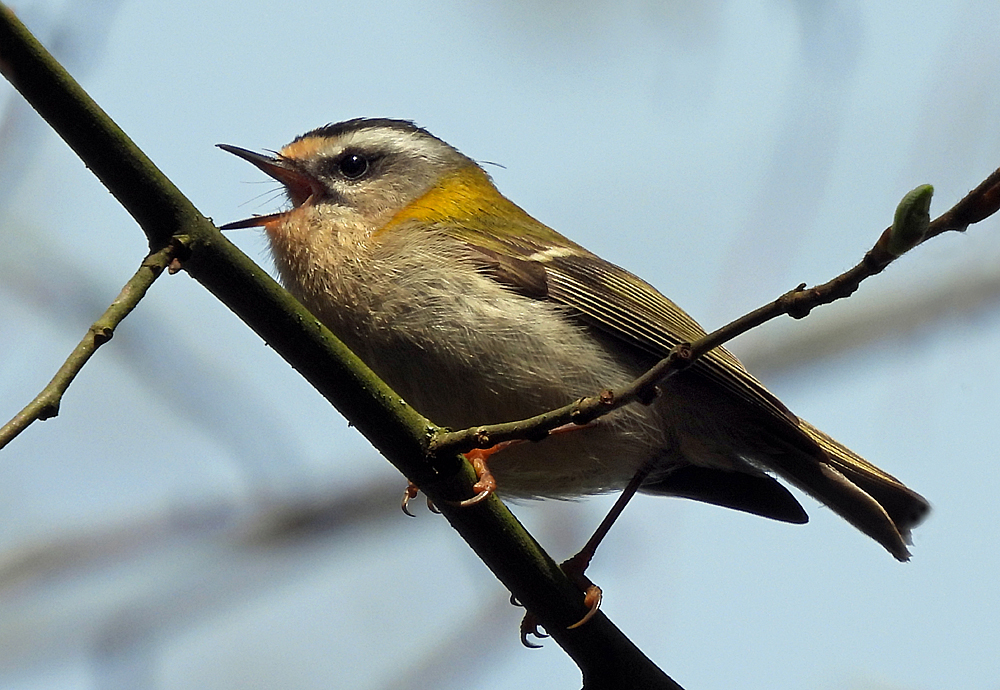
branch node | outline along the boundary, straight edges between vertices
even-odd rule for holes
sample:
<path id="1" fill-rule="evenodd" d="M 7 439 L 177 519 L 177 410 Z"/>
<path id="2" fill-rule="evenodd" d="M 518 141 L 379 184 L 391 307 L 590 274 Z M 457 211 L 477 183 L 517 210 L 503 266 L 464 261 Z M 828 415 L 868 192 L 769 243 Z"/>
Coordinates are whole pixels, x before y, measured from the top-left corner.
<path id="1" fill-rule="evenodd" d="M 107 326 L 99 326 L 95 324 L 91 329 L 93 336 L 95 346 L 100 346 L 112 339 L 114 332 L 113 327 Z"/>
<path id="2" fill-rule="evenodd" d="M 595 415 L 595 409 L 603 403 L 599 398 L 582 398 L 575 403 L 575 408 L 569 413 L 569 419 L 572 424 L 579 426 L 583 426 L 592 421 Z M 598 400 L 596 407 L 591 401 Z"/>
<path id="3" fill-rule="evenodd" d="M 795 319 L 802 319 L 809 315 L 818 300 L 819 292 L 816 288 L 806 290 L 806 283 L 801 283 L 793 290 L 783 295 L 779 298 L 783 311 L 791 317 Z"/>
<path id="4" fill-rule="evenodd" d="M 168 265 L 167 270 L 169 275 L 174 275 L 184 269 L 184 262 L 192 255 L 192 241 L 189 235 L 182 234 L 178 234 L 171 237 L 169 244 L 171 251 L 172 259 Z"/>
<path id="5" fill-rule="evenodd" d="M 483 427 L 478 427 L 474 432 L 474 442 L 477 448 L 482 449 L 488 448 L 492 445 L 488 431 Z"/>
<path id="6" fill-rule="evenodd" d="M 58 416 L 60 411 L 61 395 L 56 395 L 47 398 L 40 407 L 37 412 L 36 417 L 40 422 Z"/>

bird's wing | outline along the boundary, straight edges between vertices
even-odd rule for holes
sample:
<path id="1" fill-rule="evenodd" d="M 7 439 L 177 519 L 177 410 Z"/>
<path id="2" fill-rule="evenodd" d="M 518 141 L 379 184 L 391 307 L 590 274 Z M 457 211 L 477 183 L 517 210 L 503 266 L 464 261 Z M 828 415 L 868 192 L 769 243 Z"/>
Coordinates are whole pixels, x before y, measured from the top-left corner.
<path id="1" fill-rule="evenodd" d="M 530 297 L 549 300 L 571 308 L 588 324 L 649 355 L 651 360 L 662 359 L 675 345 L 700 339 L 706 333 L 694 319 L 652 286 L 625 270 L 604 260 L 525 215 L 512 230 L 510 217 L 505 218 L 503 232 L 490 232 L 490 228 L 446 227 L 441 229 L 467 244 L 475 253 L 485 272 L 498 281 Z M 720 346 L 706 354 L 693 367 L 748 403 L 797 428 L 799 420 L 749 372 L 735 356 Z"/>
<path id="2" fill-rule="evenodd" d="M 514 222 L 508 217 L 489 220 L 499 226 L 440 228 L 467 245 L 484 272 L 510 288 L 537 299 L 547 299 L 572 309 L 582 320 L 653 360 L 664 357 L 678 343 L 694 341 L 704 335 L 703 329 L 679 307 L 646 282 L 591 253 L 526 216 Z M 713 381 L 740 400 L 763 413 L 761 421 L 769 420 L 774 433 L 770 440 L 785 451 L 771 454 L 767 465 L 773 471 L 814 496 L 885 547 L 900 561 L 910 557 L 906 546 L 911 528 L 927 514 L 928 505 L 925 499 L 807 423 L 800 420 L 747 371 L 735 356 L 720 346 L 693 363 L 692 370 Z M 666 493 L 677 493 L 781 519 L 798 518 L 796 513 L 782 512 L 775 496 L 761 503 L 734 502 L 724 492 L 710 486 L 707 492 L 703 476 L 677 486 L 666 483 L 660 488 Z M 722 474 L 723 484 L 733 486 Z M 753 490 L 766 488 L 759 482 Z"/>

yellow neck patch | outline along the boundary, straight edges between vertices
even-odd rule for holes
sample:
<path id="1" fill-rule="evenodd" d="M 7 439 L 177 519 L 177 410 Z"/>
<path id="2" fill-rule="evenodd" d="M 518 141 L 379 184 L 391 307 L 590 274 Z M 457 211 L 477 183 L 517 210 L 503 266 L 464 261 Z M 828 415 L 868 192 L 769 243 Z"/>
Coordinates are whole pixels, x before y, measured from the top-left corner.
<path id="1" fill-rule="evenodd" d="M 521 225 L 537 223 L 526 212 L 499 193 L 485 172 L 474 166 L 468 166 L 443 177 L 430 189 L 398 212 L 379 232 L 383 232 L 401 224 L 415 221 L 422 225 L 453 224 L 472 229 L 480 229 L 497 226 L 498 221 Z"/>

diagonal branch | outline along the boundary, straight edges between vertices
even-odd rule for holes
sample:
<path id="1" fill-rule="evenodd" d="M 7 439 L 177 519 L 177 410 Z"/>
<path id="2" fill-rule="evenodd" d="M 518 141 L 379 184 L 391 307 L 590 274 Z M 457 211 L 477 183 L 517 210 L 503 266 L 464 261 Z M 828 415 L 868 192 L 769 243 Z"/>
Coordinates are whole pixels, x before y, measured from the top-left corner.
<path id="1" fill-rule="evenodd" d="M 644 687 L 676 690 L 680 687 L 662 672 L 602 613 L 575 631 L 566 628 L 587 613 L 582 594 L 496 497 L 481 503 L 473 510 L 454 509 L 448 501 L 469 495 L 476 476 L 461 456 L 436 454 L 428 460 L 427 445 L 436 427 L 407 405 L 289 294 L 222 235 L 154 165 L 24 28 L 9 9 L 0 3 L 0 70 L 82 159 L 140 224 L 154 250 L 176 241 L 183 268 L 243 320 L 339 410 L 397 468 L 416 483 L 441 507 L 447 519 L 510 591 L 527 606 L 580 667 L 587 688 Z"/>
<path id="2" fill-rule="evenodd" d="M 57 415 L 63 395 L 76 376 L 101 345 L 110 340 L 116 328 L 137 305 L 152 284 L 174 257 L 175 247 L 168 246 L 147 256 L 142 262 L 138 270 L 103 314 L 91 325 L 86 334 L 51 380 L 35 398 L 11 420 L 0 428 L 0 449 L 5 446 L 35 421 L 45 420 Z"/>

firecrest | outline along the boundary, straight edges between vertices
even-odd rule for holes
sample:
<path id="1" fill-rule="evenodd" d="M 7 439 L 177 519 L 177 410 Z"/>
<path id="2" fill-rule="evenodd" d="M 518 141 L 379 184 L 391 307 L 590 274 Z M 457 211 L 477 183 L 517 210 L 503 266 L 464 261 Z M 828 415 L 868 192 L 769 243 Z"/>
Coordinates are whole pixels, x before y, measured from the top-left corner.
<path id="1" fill-rule="evenodd" d="M 474 161 L 412 122 L 388 119 L 355 119 L 307 131 L 271 157 L 224 144 L 220 147 L 248 161 L 286 187 L 289 209 L 228 224 L 225 228 L 262 226 L 268 235 L 279 275 L 289 290 L 418 411 L 439 425 L 456 429 L 527 418 L 607 388 L 621 387 L 648 369 L 677 344 L 700 338 L 705 332 L 690 316 L 645 281 L 606 261 L 534 219 L 497 190 L 488 174 Z M 728 351 L 719 347 L 661 386 L 661 396 L 650 406 L 631 405 L 576 431 L 540 442 L 515 445 L 494 456 L 491 465 L 501 496 L 567 498 L 622 489 L 644 464 L 653 463 L 640 491 L 689 498 L 792 523 L 806 523 L 807 513 L 776 477 L 799 487 L 885 547 L 896 559 L 907 560 L 910 530 L 925 516 L 929 506 L 921 496 L 789 411 Z"/>

